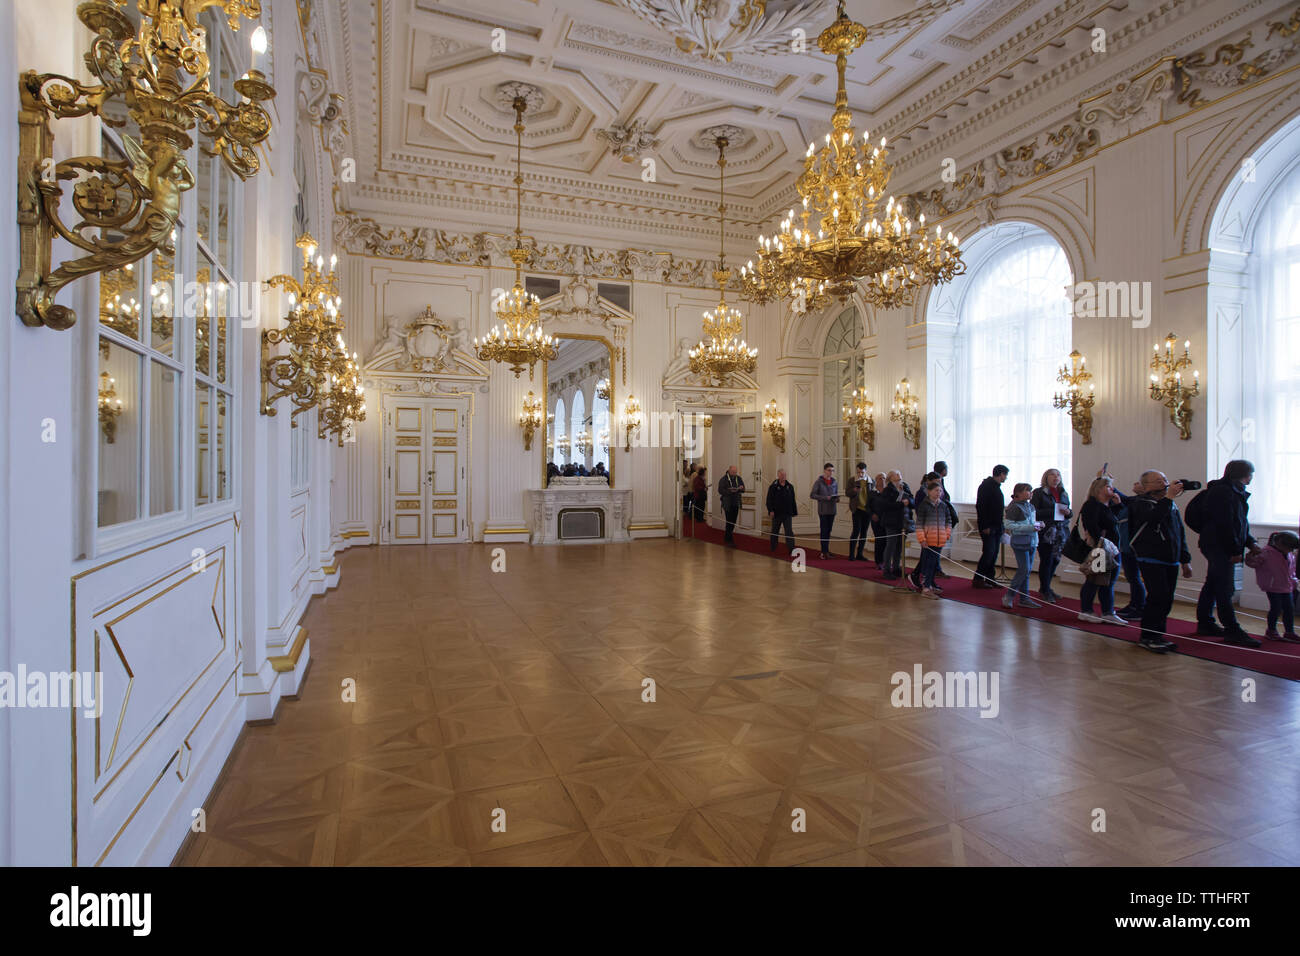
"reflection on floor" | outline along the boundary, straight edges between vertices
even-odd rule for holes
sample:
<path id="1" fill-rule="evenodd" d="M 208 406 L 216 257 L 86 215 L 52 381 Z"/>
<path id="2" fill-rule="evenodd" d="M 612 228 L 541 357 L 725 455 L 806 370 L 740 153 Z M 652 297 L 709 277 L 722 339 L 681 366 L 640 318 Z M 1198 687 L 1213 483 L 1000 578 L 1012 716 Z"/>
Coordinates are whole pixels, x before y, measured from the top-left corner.
<path id="1" fill-rule="evenodd" d="M 1125 643 L 953 603 L 929 601 L 814 569 L 796 575 L 786 564 L 698 542 L 662 540 L 627 545 L 538 548 L 506 546 L 506 572 L 493 573 L 490 547 L 364 548 L 344 553 L 341 587 L 313 603 L 306 617 L 314 661 L 301 701 L 284 703 L 276 726 L 249 728 L 207 804 L 207 832 L 194 836 L 177 861 L 185 864 L 730 865 L 1300 864 L 1300 687 L 1287 681 L 1179 656 L 1156 657 Z M 922 670 L 997 672 L 999 714 L 983 719 L 974 708 L 894 708 L 891 675 Z M 655 702 L 641 700 L 646 676 L 657 682 Z M 1255 703 L 1241 700 L 1246 678 L 1257 682 Z M 356 702 L 342 700 L 346 678 L 355 679 Z"/>

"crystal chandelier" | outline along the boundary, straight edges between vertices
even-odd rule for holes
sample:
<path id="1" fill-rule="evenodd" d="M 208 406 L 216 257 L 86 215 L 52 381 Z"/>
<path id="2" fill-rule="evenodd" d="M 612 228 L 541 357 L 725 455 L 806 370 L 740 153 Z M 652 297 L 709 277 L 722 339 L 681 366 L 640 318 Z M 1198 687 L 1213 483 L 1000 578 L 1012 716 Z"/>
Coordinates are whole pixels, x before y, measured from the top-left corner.
<path id="1" fill-rule="evenodd" d="M 515 131 L 517 138 L 517 172 L 515 177 L 517 205 L 516 244 L 508 253 L 515 265 L 514 287 L 493 305 L 503 326 L 494 326 L 484 340 L 473 339 L 478 358 L 483 361 L 507 364 L 516 377 L 527 367 L 532 381 L 535 362 L 555 359 L 558 353 L 552 336 L 545 334 L 540 324 L 540 298 L 524 290 L 521 277 L 522 264 L 530 257 L 522 242 L 521 216 L 522 160 L 521 152 L 524 112 L 528 104 L 524 95 L 515 95 L 512 106 L 516 113 Z"/>
<path id="2" fill-rule="evenodd" d="M 806 301 L 818 291 L 843 301 L 860 286 L 863 299 L 878 308 L 889 309 L 911 304 L 916 289 L 948 281 L 965 270 L 956 238 L 937 227 L 928 235 L 923 213 L 915 226 L 892 197 L 884 195 L 891 175 L 884 137 L 873 147 L 865 131 L 860 138 L 852 125 L 845 84 L 847 57 L 865 42 L 868 29 L 848 18 L 841 0 L 837 19 L 819 35 L 819 49 L 836 57 L 838 84 L 831 130 L 819 152 L 810 142 L 796 186 L 802 201 L 797 220 L 794 208 L 782 219 L 777 236 L 759 236 L 756 265 L 752 259 L 740 272 L 744 297 L 760 302 L 803 292 Z"/>
<path id="3" fill-rule="evenodd" d="M 756 369 L 758 349 L 749 347 L 740 336 L 743 332 L 742 313 L 728 306 L 725 299 L 725 286 L 731 274 L 725 266 L 725 149 L 728 144 L 727 137 L 719 135 L 716 140 L 720 173 L 720 242 L 719 267 L 713 274 L 719 288 L 720 298 L 718 307 L 703 314 L 703 339 L 688 353 L 691 372 L 704 378 L 710 383 L 720 387 L 733 372 L 753 373 Z"/>

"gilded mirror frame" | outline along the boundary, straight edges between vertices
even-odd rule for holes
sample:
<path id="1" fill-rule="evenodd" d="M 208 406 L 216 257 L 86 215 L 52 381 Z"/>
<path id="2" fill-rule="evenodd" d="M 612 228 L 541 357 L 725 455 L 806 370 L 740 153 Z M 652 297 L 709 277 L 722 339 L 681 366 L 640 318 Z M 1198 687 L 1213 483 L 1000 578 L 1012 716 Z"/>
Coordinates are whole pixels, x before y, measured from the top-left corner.
<path id="1" fill-rule="evenodd" d="M 552 332 L 558 346 L 564 339 L 597 341 L 605 346 L 609 359 L 610 394 L 609 401 L 609 424 L 610 434 L 608 487 L 615 488 L 617 438 L 619 434 L 618 422 L 620 413 L 617 403 L 617 388 L 615 376 L 615 349 L 609 339 L 602 335 L 567 332 Z M 543 359 L 541 377 L 544 407 L 541 430 L 541 485 L 543 489 L 548 488 L 547 473 L 548 455 L 546 451 L 547 443 L 551 436 L 548 417 L 550 413 L 549 388 L 549 363 Z"/>

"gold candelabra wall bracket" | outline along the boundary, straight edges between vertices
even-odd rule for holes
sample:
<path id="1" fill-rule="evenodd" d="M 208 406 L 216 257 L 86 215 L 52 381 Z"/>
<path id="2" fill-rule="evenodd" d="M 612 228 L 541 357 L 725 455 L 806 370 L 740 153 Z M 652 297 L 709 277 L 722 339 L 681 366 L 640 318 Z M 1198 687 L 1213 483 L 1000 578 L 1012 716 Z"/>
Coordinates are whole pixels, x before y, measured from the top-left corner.
<path id="1" fill-rule="evenodd" d="M 1188 388 L 1181 374 L 1193 364 L 1190 355 L 1190 340 L 1185 340 L 1183 355 L 1176 357 L 1174 353 L 1177 337 L 1171 332 L 1165 338 L 1163 355 L 1158 344 L 1153 346 L 1154 353 L 1150 365 L 1150 397 L 1169 408 L 1169 421 L 1178 428 L 1180 440 L 1191 439 L 1191 422 L 1193 415 L 1191 399 L 1199 394 L 1199 371 L 1192 369 L 1192 385 Z"/>
<path id="2" fill-rule="evenodd" d="M 98 401 L 98 417 L 106 443 L 111 444 L 115 443 L 117 420 L 123 413 L 123 402 L 117 396 L 115 387 L 116 383 L 115 378 L 110 377 L 107 372 L 101 372 L 99 378 Z"/>
<path id="3" fill-rule="evenodd" d="M 842 404 L 842 420 L 847 424 L 856 428 L 859 438 L 871 451 L 875 451 L 875 441 L 874 404 L 867 398 L 865 390 L 856 390 L 852 393 L 850 403 Z"/>
<path id="4" fill-rule="evenodd" d="M 634 431 L 639 433 L 642 423 L 642 413 L 640 404 L 634 395 L 629 395 L 623 404 L 622 416 L 625 433 L 625 452 L 631 452 L 631 438 Z"/>
<path id="5" fill-rule="evenodd" d="M 521 412 L 519 416 L 519 424 L 523 431 L 524 443 L 524 451 L 530 451 L 536 429 L 540 427 L 543 420 L 542 407 L 542 401 L 530 390 L 524 399 Z M 548 420 L 553 416 L 547 416 Z"/>
<path id="6" fill-rule="evenodd" d="M 206 141 L 200 147 L 244 180 L 257 173 L 260 165 L 255 149 L 271 132 L 270 116 L 260 104 L 276 96 L 263 73 L 253 68 L 232 84 L 242 101 L 230 104 L 212 91 L 205 27 L 198 21 L 205 8 L 220 6 L 233 30 L 238 29 L 240 17 L 260 18 L 261 0 L 137 0 L 139 27 L 122 10 L 125 0 L 85 0 L 77 6 L 78 17 L 96 35 L 85 57 L 86 68 L 101 82 L 91 85 L 61 74 L 27 71 L 19 77 L 19 174 L 17 216 L 21 262 L 16 287 L 16 313 L 26 325 L 68 329 L 77 322 L 74 309 L 54 303 L 60 289 L 79 278 L 127 266 L 159 249 L 172 256 L 181 194 L 197 184 L 186 158 L 196 127 Z M 50 120 L 94 115 L 110 127 L 125 125 L 109 104 L 119 98 L 141 139 L 122 134 L 125 159 L 83 155 L 55 162 Z M 57 235 L 85 254 L 53 267 L 52 242 Z M 62 183 L 74 182 L 71 204 L 78 220 L 73 225 L 61 215 Z M 254 52 L 265 52 L 265 30 L 260 27 L 253 34 Z"/>
<path id="7" fill-rule="evenodd" d="M 890 420 L 901 423 L 904 439 L 910 441 L 914 449 L 920 449 L 920 427 L 919 404 L 916 396 L 912 394 L 908 378 L 904 377 L 895 388 L 894 402 L 891 407 Z"/>
<path id="8" fill-rule="evenodd" d="M 762 428 L 770 437 L 773 443 L 780 452 L 784 453 L 786 449 L 786 433 L 783 416 L 779 410 L 775 399 L 771 399 L 765 406 L 763 412 Z"/>
<path id="9" fill-rule="evenodd" d="M 1093 376 L 1086 368 L 1086 358 L 1077 350 L 1073 350 L 1069 356 L 1069 365 L 1063 365 L 1057 376 L 1058 381 L 1068 387 L 1064 393 L 1055 393 L 1053 401 L 1056 409 L 1068 409 L 1073 429 L 1082 436 L 1082 444 L 1091 444 L 1091 433 L 1093 421 L 1092 410 L 1095 403 L 1095 390 L 1091 380 Z M 1083 390 L 1086 383 L 1087 391 Z"/>
<path id="10" fill-rule="evenodd" d="M 356 353 L 348 354 L 343 336 L 344 325 L 336 274 L 337 256 L 331 256 L 328 273 L 311 234 L 303 234 L 296 243 L 303 256 L 303 280 L 282 273 L 266 281 L 268 288 L 281 287 L 288 295 L 289 309 L 284 328 L 263 330 L 262 339 L 261 413 L 272 417 L 277 414 L 276 401 L 287 397 L 292 407 L 291 418 L 295 427 L 297 416 L 316 406 L 318 410 L 318 437 L 337 435 L 340 446 L 355 424 L 365 419 L 364 395 Z M 288 345 L 288 352 L 276 352 L 279 345 Z"/>

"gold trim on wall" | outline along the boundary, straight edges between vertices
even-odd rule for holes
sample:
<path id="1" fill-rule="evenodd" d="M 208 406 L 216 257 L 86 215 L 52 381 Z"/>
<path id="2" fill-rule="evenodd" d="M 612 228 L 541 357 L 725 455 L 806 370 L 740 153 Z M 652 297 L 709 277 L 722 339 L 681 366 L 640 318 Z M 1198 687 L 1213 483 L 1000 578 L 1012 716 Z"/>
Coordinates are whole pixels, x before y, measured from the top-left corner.
<path id="1" fill-rule="evenodd" d="M 288 654 L 268 657 L 274 671 L 278 673 L 292 672 L 296 667 L 306 642 L 308 632 L 306 627 L 299 625 L 296 632 L 293 645 Z"/>

